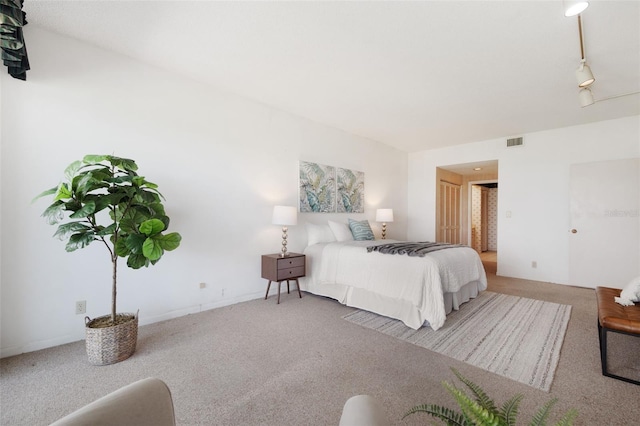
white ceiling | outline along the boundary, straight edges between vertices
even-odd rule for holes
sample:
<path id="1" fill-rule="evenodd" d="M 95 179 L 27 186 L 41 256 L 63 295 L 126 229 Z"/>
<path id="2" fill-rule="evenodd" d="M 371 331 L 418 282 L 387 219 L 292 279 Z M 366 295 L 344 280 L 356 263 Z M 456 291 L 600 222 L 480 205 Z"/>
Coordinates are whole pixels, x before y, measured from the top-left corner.
<path id="1" fill-rule="evenodd" d="M 577 17 L 564 18 L 562 1 L 284 2 L 142 1 L 27 1 L 24 6 L 29 24 L 25 29 L 27 47 L 29 25 L 39 26 L 120 53 L 277 108 L 334 127 L 384 143 L 409 152 L 495 138 L 516 136 L 524 133 L 640 114 L 640 95 L 631 95 L 580 108 L 574 72 L 580 59 Z M 586 56 L 596 78 L 592 91 L 596 99 L 640 90 L 640 1 L 593 1 L 583 15 Z"/>

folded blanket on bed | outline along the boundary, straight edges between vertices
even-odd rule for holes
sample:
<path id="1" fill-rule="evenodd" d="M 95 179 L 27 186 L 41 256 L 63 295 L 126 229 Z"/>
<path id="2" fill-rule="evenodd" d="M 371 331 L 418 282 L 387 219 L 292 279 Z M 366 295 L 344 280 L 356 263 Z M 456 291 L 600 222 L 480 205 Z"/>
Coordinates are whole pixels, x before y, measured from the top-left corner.
<path id="1" fill-rule="evenodd" d="M 391 243 L 366 247 L 368 252 L 372 252 L 376 251 L 385 254 L 405 254 L 414 257 L 423 257 L 428 253 L 439 250 L 460 247 L 468 247 L 463 245 L 455 245 L 446 243 L 426 242 L 401 242 L 397 243 Z"/>

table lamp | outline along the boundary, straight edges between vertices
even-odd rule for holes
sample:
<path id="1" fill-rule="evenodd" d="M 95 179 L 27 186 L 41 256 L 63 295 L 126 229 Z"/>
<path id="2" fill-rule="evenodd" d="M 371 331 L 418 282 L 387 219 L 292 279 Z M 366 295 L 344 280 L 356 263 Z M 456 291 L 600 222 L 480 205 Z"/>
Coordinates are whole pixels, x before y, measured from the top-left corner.
<path id="1" fill-rule="evenodd" d="M 287 236 L 288 226 L 297 224 L 297 211 L 296 207 L 286 206 L 274 206 L 272 220 L 272 224 L 282 226 L 282 240 L 281 257 L 285 257 L 288 255 L 287 250 Z"/>
<path id="2" fill-rule="evenodd" d="M 382 222 L 382 239 L 386 239 L 386 223 L 389 222 L 393 222 L 393 209 L 377 209 L 376 214 L 376 221 L 378 222 Z"/>

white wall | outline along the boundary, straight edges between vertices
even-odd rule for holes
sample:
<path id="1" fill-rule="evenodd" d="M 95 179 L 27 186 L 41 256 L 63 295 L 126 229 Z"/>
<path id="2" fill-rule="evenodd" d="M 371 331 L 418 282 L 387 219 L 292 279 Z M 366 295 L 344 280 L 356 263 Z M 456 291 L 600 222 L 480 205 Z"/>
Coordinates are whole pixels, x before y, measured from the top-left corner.
<path id="1" fill-rule="evenodd" d="M 296 205 L 298 161 L 304 160 L 365 172 L 365 214 L 300 214 L 298 226 L 290 227 L 289 251 L 302 251 L 306 245 L 305 222 L 369 218 L 376 231 L 375 208 L 393 207 L 396 220 L 388 228 L 389 238 L 406 239 L 407 219 L 407 154 L 379 143 L 345 133 L 203 85 L 86 44 L 30 26 L 26 29 L 31 67 L 27 83 L 12 79 L 3 71 L 1 79 L 1 263 L 1 353 L 3 357 L 85 338 L 83 315 L 75 315 L 75 301 L 87 300 L 87 315 L 94 317 L 110 312 L 110 264 L 106 250 L 97 244 L 70 254 L 64 251 L 64 243 L 51 237 L 55 230 L 40 217 L 49 200 L 31 201 L 41 191 L 57 185 L 67 164 L 88 154 L 111 154 L 136 159 L 142 174 L 157 184 L 167 200 L 165 205 L 172 220 L 170 230 L 182 233 L 182 246 L 149 269 L 132 271 L 121 265 L 119 277 L 119 312 L 140 310 L 140 323 L 144 324 L 264 296 L 266 282 L 260 278 L 260 254 L 279 252 L 281 230 L 270 224 L 273 205 Z M 204 290 L 198 289 L 201 282 L 208 284 Z"/>
<path id="2" fill-rule="evenodd" d="M 567 284 L 569 279 L 569 172 L 571 164 L 598 161 L 640 157 L 640 115 L 625 118 L 528 134 L 524 135 L 524 146 L 506 148 L 506 138 L 479 142 L 446 148 L 409 154 L 409 216 L 408 239 L 435 239 L 435 167 L 489 160 L 499 160 L 498 235 L 498 275 Z M 538 263 L 535 269 L 530 264 L 534 260 Z M 511 218 L 505 217 L 509 210 Z"/>

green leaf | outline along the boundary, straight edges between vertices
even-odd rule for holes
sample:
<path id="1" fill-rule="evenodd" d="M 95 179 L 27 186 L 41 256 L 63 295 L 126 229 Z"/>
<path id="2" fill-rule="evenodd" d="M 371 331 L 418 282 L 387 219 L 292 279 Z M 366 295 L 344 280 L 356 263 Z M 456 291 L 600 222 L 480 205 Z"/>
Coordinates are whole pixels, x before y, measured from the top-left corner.
<path id="1" fill-rule="evenodd" d="M 509 426 L 515 426 L 516 424 L 519 406 L 524 396 L 521 393 L 512 397 L 511 399 L 504 403 L 500 412 L 500 415 L 504 422 Z"/>
<path id="2" fill-rule="evenodd" d="M 149 261 L 144 255 L 140 254 L 132 254 L 128 257 L 127 262 L 127 264 L 130 268 L 135 269 L 139 269 L 144 266 L 144 267 L 148 267 L 149 263 Z"/>
<path id="3" fill-rule="evenodd" d="M 169 251 L 175 250 L 180 245 L 181 239 L 181 235 L 176 232 L 164 235 L 159 235 L 153 236 L 154 240 L 158 242 L 162 249 Z"/>
<path id="4" fill-rule="evenodd" d="M 422 404 L 414 407 L 404 414 L 403 419 L 408 416 L 415 413 L 420 412 L 426 413 L 443 421 L 448 425 L 459 426 L 472 426 L 472 424 L 466 421 L 465 417 L 459 413 L 446 407 L 428 404 Z"/>
<path id="5" fill-rule="evenodd" d="M 110 157 L 106 155 L 85 155 L 83 159 L 83 163 L 88 164 L 96 164 L 106 160 Z"/>
<path id="6" fill-rule="evenodd" d="M 115 253 L 120 257 L 126 257 L 130 255 L 131 251 L 127 246 L 124 239 L 118 239 L 115 245 Z"/>
<path id="7" fill-rule="evenodd" d="M 137 171 L 138 167 L 134 160 L 119 157 L 109 156 L 108 159 L 111 164 L 122 169 L 126 171 Z"/>
<path id="8" fill-rule="evenodd" d="M 32 199 L 31 203 L 35 202 L 37 200 L 42 197 L 52 195 L 56 193 L 58 189 L 57 185 L 56 187 L 54 187 L 42 192 Z"/>
<path id="9" fill-rule="evenodd" d="M 92 201 L 90 201 L 82 205 L 80 209 L 76 210 L 73 214 L 70 215 L 70 218 L 76 219 L 79 218 L 85 218 L 94 213 L 96 209 L 96 204 Z"/>
<path id="10" fill-rule="evenodd" d="M 451 368 L 451 369 L 459 380 L 463 383 L 471 390 L 475 397 L 479 405 L 491 412 L 496 412 L 496 407 L 494 401 L 490 398 L 487 395 L 482 389 L 482 388 L 460 374 L 455 368 Z"/>
<path id="11" fill-rule="evenodd" d="M 63 218 L 64 220 L 65 203 L 61 201 L 57 201 L 52 204 L 44 211 L 42 215 L 46 220 L 48 224 L 53 225 L 59 223 Z"/>
<path id="12" fill-rule="evenodd" d="M 140 232 L 148 236 L 152 236 L 157 234 L 161 232 L 165 229 L 165 225 L 161 220 L 157 219 L 150 219 L 142 222 L 139 228 Z"/>
<path id="13" fill-rule="evenodd" d="M 154 239 L 155 238 L 150 237 L 145 240 L 142 247 L 142 252 L 144 256 L 150 260 L 157 260 L 161 258 L 164 252 L 159 242 Z"/>
<path id="14" fill-rule="evenodd" d="M 462 391 L 445 382 L 443 384 L 446 389 L 453 395 L 463 412 L 463 414 L 476 424 L 487 426 L 499 426 L 502 424 L 498 415 L 488 410 L 472 399 Z"/>
<path id="15" fill-rule="evenodd" d="M 556 423 L 556 426 L 569 426 L 573 425 L 573 421 L 574 421 L 578 414 L 577 410 L 573 409 L 571 409 L 565 414 L 561 420 Z"/>
<path id="16" fill-rule="evenodd" d="M 78 171 L 83 165 L 83 164 L 80 160 L 72 162 L 65 170 L 64 173 L 65 178 L 70 182 L 71 182 Z"/>
<path id="17" fill-rule="evenodd" d="M 75 221 L 60 225 L 57 230 L 53 236 L 61 240 L 65 238 L 70 234 L 75 233 L 79 233 L 77 232 L 83 233 L 91 229 L 90 227 L 83 223 Z"/>
<path id="18" fill-rule="evenodd" d="M 537 411 L 532 420 L 529 424 L 531 426 L 544 426 L 552 408 L 557 401 L 557 398 L 553 398 L 546 403 Z"/>
<path id="19" fill-rule="evenodd" d="M 137 193 L 135 198 L 137 202 L 144 204 L 148 204 L 158 202 L 160 201 L 160 198 L 157 193 L 151 191 L 145 190 L 139 190 Z"/>
<path id="20" fill-rule="evenodd" d="M 114 234 L 116 230 L 116 223 L 111 223 L 110 225 L 106 227 L 102 227 L 96 234 L 98 236 L 105 236 Z"/>
<path id="21" fill-rule="evenodd" d="M 68 199 L 72 198 L 72 193 L 67 184 L 65 183 L 61 183 L 58 187 L 58 189 L 54 199 L 54 201 Z"/>
<path id="22" fill-rule="evenodd" d="M 80 233 L 74 234 L 70 237 L 68 242 L 66 246 L 66 251 L 71 252 L 83 248 L 87 246 L 94 241 L 94 236 L 92 232 L 87 232 L 85 233 Z"/>
<path id="23" fill-rule="evenodd" d="M 143 254 L 143 245 L 147 239 L 145 235 L 139 234 L 130 234 L 123 240 L 126 246 L 131 253 L 136 254 Z"/>

